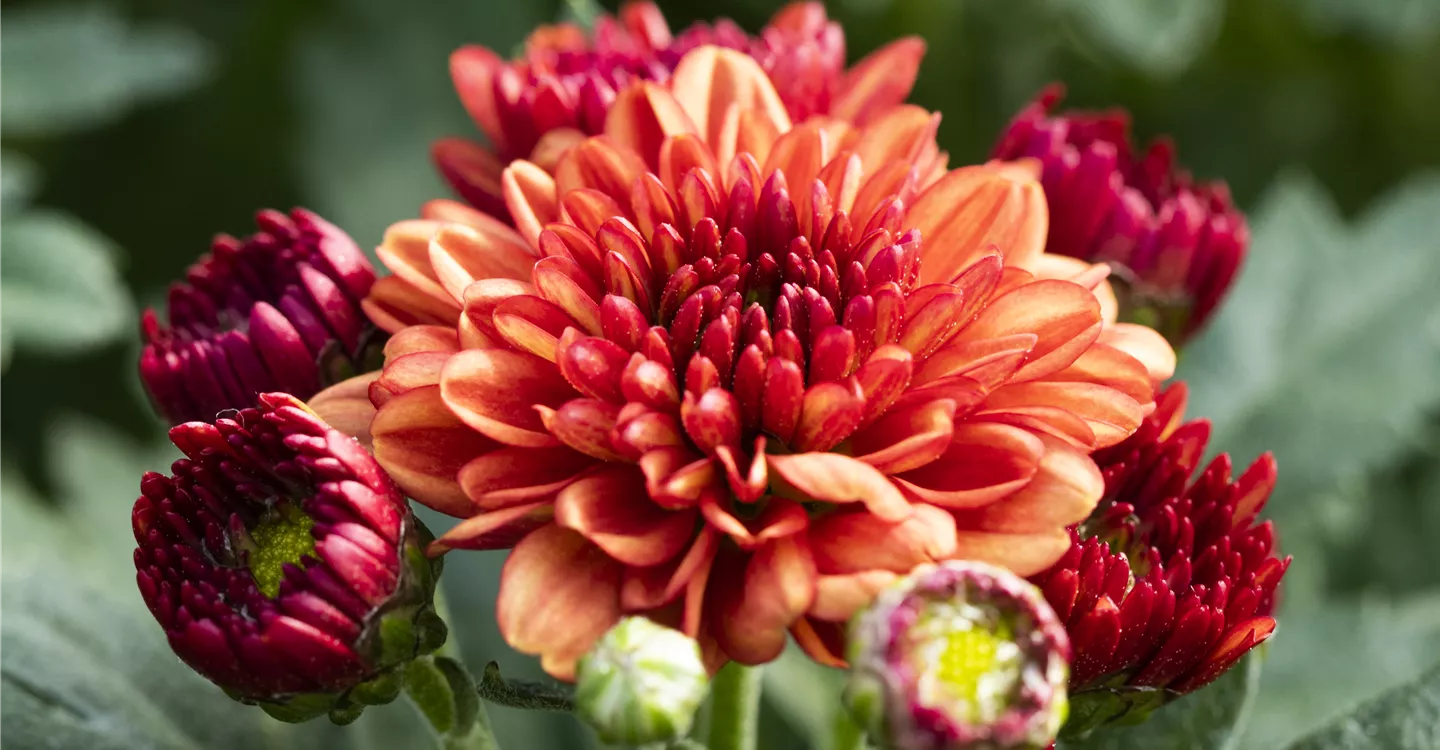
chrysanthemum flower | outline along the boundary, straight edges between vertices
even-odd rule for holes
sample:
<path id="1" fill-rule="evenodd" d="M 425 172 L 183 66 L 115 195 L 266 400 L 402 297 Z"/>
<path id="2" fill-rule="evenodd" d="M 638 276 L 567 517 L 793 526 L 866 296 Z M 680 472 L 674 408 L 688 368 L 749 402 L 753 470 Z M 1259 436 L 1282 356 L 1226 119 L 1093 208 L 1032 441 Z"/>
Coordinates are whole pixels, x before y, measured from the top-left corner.
<path id="1" fill-rule="evenodd" d="M 886 750 L 1038 750 L 1051 745 L 1067 716 L 1066 682 L 1070 649 L 1064 628 L 1037 588 L 1004 569 L 971 561 L 950 561 L 937 565 L 923 565 L 884 592 L 852 622 L 848 648 L 852 665 L 844 701 L 873 743 Z"/>
<path id="2" fill-rule="evenodd" d="M 1049 113 L 1062 98 L 1063 88 L 1054 84 L 1018 114 L 1001 137 L 993 156 L 1000 159 L 1037 158 L 1043 162 L 1042 180 L 1050 211 L 1048 252 L 1111 264 L 1121 282 L 1124 317 L 1154 326 L 1177 345 L 1198 331 L 1215 311 L 1238 272 L 1249 244 L 1249 230 L 1243 214 L 1234 206 L 1224 182 L 1198 183 L 1176 166 L 1174 146 L 1166 139 L 1155 140 L 1142 155 L 1133 154 L 1126 111 Z"/>
<path id="3" fill-rule="evenodd" d="M 788 629 L 814 658 L 841 665 L 842 624 L 882 586 L 925 561 L 961 557 L 994 562 L 1027 576 L 1046 568 L 1070 546 L 1066 527 L 1088 516 L 1104 485 L 1088 452 L 1122 441 L 1139 426 L 1174 356 L 1162 339 L 1109 328 L 1093 291 L 1105 270 L 1081 272 L 1081 282 L 1037 278 L 1047 217 L 1039 186 L 1023 165 L 994 165 L 945 171 L 930 112 L 905 106 L 860 129 L 831 119 L 795 125 L 757 62 L 732 50 L 702 46 L 677 64 L 674 91 L 644 81 L 621 90 L 602 135 L 578 143 L 550 173 L 522 160 L 506 170 L 518 232 L 485 234 L 456 223 L 386 259 L 394 272 L 435 289 L 432 299 L 463 311 L 456 326 L 422 325 L 402 329 L 387 346 L 387 365 L 370 392 L 380 408 L 371 426 L 376 457 L 412 498 L 467 519 L 439 541 L 436 549 L 514 547 L 502 575 L 497 617 L 506 640 L 560 677 L 624 613 L 643 613 L 701 640 L 711 661 L 765 662 L 780 653 Z"/>
<path id="4" fill-rule="evenodd" d="M 320 389 L 366 367 L 365 359 L 378 360 L 378 334 L 360 309 L 360 301 L 369 293 L 376 274 L 363 253 L 344 232 L 305 209 L 295 209 L 288 215 L 268 209 L 257 213 L 258 232 L 241 240 L 224 234 L 215 239 L 210 252 L 188 270 L 185 280 L 172 285 L 168 294 L 166 324 L 152 308 L 141 318 L 145 346 L 139 365 L 142 381 L 157 410 L 170 424 L 213 419 L 219 411 L 252 405 L 260 392 L 283 391 L 305 400 Z"/>
<path id="5" fill-rule="evenodd" d="M 508 163 L 521 158 L 552 169 L 563 150 L 586 136 L 604 132 L 607 112 L 620 89 L 635 79 L 665 84 L 684 53 L 703 45 L 717 45 L 749 53 L 776 82 L 776 90 L 793 121 L 820 114 L 862 124 L 906 99 L 916 75 L 925 44 L 915 36 L 897 40 L 846 71 L 844 33 L 818 2 L 796 3 L 783 8 L 755 38 L 729 20 L 694 25 L 675 37 L 658 8 L 650 2 L 628 2 L 620 9 L 619 18 L 599 17 L 592 36 L 573 24 L 542 27 L 528 38 L 523 57 L 508 62 L 489 49 L 471 45 L 454 52 L 450 67 L 459 97 L 490 143 L 488 148 L 461 138 L 445 138 L 434 145 L 432 155 L 438 169 L 461 197 L 484 212 L 503 218 L 508 217 L 501 176 Z"/>
<path id="6" fill-rule="evenodd" d="M 1082 524 L 1069 551 L 1052 569 L 1033 578 L 1067 626 L 1074 650 L 1071 687 L 1078 722 L 1092 727 L 1134 711 L 1142 715 L 1168 700 L 1207 685 L 1275 631 L 1276 589 L 1291 559 L 1276 557 L 1273 523 L 1256 521 L 1277 480 L 1275 461 L 1266 453 L 1237 478 L 1232 477 L 1230 457 L 1223 453 L 1196 475 L 1210 432 L 1207 420 L 1181 422 L 1188 392 L 1178 383 L 1160 395 L 1156 410 L 1130 439 L 1094 454 L 1107 484 L 1104 499 L 1092 518 Z"/>
<path id="7" fill-rule="evenodd" d="M 397 488 L 355 440 L 329 427 L 298 401 L 285 394 L 265 394 L 259 407 L 230 412 L 211 423 L 191 422 L 171 429 L 171 440 L 187 455 L 173 464 L 171 477 L 147 472 L 133 511 L 137 580 L 141 594 L 181 659 L 237 699 L 257 703 L 279 718 L 301 720 L 328 712 L 338 720 L 353 718 L 363 704 L 391 700 L 400 684 L 391 668 L 439 645 L 445 630 L 430 606 L 439 567 L 425 558 L 424 546 L 429 540 Z"/>

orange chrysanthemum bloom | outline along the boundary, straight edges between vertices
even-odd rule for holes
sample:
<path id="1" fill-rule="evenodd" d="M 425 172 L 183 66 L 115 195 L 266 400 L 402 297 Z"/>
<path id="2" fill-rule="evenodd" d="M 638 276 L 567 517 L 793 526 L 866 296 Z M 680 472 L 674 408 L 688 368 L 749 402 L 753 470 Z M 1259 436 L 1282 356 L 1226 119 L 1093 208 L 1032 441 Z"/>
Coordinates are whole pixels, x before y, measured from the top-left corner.
<path id="1" fill-rule="evenodd" d="M 932 137 L 939 117 L 904 106 L 861 128 L 821 118 L 794 125 L 763 70 L 748 55 L 702 46 L 677 64 L 673 89 L 641 82 L 622 90 L 601 134 L 578 143 L 550 174 L 522 160 L 506 170 L 516 231 L 490 223 L 448 225 L 429 236 L 413 221 L 392 229 L 381 259 L 459 323 L 399 329 L 370 393 L 380 408 L 371 425 L 376 458 L 409 494 L 437 510 L 465 518 L 433 550 L 514 547 L 502 574 L 497 616 L 505 639 L 559 677 L 624 613 L 642 613 L 700 638 L 711 661 L 767 662 L 781 652 L 788 630 L 817 661 L 840 664 L 842 624 L 882 586 L 920 563 L 958 557 L 991 561 L 1025 576 L 1045 569 L 1070 546 L 1066 526 L 1085 518 L 1102 495 L 1104 481 L 1088 454 L 1132 434 L 1153 404 L 1154 384 L 1173 368 L 1173 353 L 1157 334 L 1109 326 L 1097 289 L 1106 271 L 1051 263 L 1041 256 L 1047 220 L 1041 187 L 1027 166 L 996 164 L 948 171 Z"/>

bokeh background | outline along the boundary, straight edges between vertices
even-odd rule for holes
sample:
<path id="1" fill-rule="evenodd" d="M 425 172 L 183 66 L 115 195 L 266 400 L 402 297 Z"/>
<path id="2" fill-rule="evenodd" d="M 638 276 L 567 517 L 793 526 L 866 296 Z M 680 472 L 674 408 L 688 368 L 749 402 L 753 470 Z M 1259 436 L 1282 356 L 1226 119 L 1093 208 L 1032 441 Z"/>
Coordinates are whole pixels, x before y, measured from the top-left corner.
<path id="1" fill-rule="evenodd" d="M 246 2 L 29 0 L 3 3 L 3 101 L 0 106 L 3 339 L 3 732 L 14 747 L 423 747 L 406 705 L 373 710 L 354 728 L 284 727 L 228 701 L 172 658 L 133 590 L 128 514 L 143 470 L 163 470 L 174 457 L 136 384 L 137 317 L 219 232 L 249 233 L 255 208 L 310 206 L 373 248 L 387 223 L 414 215 L 423 200 L 448 194 L 428 165 L 427 144 L 437 136 L 475 133 L 450 89 L 445 58 L 462 42 L 512 51 L 535 24 L 591 11 L 555 0 L 250 0 Z M 1192 413 L 1216 420 L 1213 445 L 1244 465 L 1265 449 L 1277 454 L 1282 479 L 1269 509 L 1292 564 L 1277 636 L 1228 686 L 1254 698 L 1224 709 L 1246 713 L 1243 729 L 1216 739 L 1231 748 L 1278 748 L 1440 660 L 1440 184 L 1440 0 L 834 0 L 829 11 L 845 25 L 852 60 L 900 34 L 922 34 L 930 46 L 912 99 L 945 114 L 939 137 L 955 164 L 983 160 L 1004 122 L 1049 80 L 1065 81 L 1072 106 L 1126 106 L 1141 137 L 1171 133 L 1194 174 L 1227 179 L 1255 230 L 1250 262 L 1220 319 L 1183 355 L 1181 371 L 1192 383 Z M 510 675 L 536 677 L 538 669 L 500 643 L 491 612 L 501 554 L 461 553 L 449 562 L 444 582 L 457 616 L 456 635 L 472 668 L 497 659 Z M 762 748 L 824 747 L 835 699 L 833 676 L 788 656 L 771 670 Z M 509 749 L 597 746 L 574 719 L 490 708 L 502 744 Z M 1099 738 L 1097 747 L 1199 747 L 1210 704 L 1167 707 L 1151 728 Z M 677 30 L 696 19 L 727 15 L 754 32 L 779 5 L 767 0 L 666 0 L 659 3 Z"/>

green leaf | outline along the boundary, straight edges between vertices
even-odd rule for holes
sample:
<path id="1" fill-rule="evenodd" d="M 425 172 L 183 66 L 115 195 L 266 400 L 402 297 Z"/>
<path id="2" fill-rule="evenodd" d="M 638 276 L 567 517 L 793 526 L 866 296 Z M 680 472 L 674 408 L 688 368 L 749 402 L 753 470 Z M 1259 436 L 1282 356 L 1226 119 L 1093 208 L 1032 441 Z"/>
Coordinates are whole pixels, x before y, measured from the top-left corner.
<path id="1" fill-rule="evenodd" d="M 1372 599 L 1334 600 L 1317 609 L 1284 608 L 1279 617 L 1279 629 L 1267 646 L 1265 672 L 1245 734 L 1243 747 L 1258 750 L 1280 747 L 1287 741 L 1321 727 L 1327 719 L 1351 708 L 1359 701 L 1416 677 L 1426 665 L 1416 655 L 1440 654 L 1440 594 L 1391 602 Z"/>
<path id="2" fill-rule="evenodd" d="M 20 154 L 7 151 L 0 151 L 0 210 L 7 214 L 23 207 L 32 197 L 39 181 L 38 169 L 33 161 Z"/>
<path id="3" fill-rule="evenodd" d="M 1430 42 L 1440 27 L 1440 4 L 1423 0 L 1290 0 L 1305 20 L 1318 30 L 1331 34 L 1347 32 L 1370 37 L 1380 42 L 1413 44 Z"/>
<path id="4" fill-rule="evenodd" d="M 0 233 L 0 316 L 3 320 L 4 335 L 19 347 L 57 353 L 75 352 L 110 342 L 133 328 L 133 306 L 114 263 L 118 252 L 110 241 L 68 214 L 45 210 L 7 218 Z"/>
<path id="5" fill-rule="evenodd" d="M 1168 77 L 1180 74 L 1210 46 L 1219 32 L 1225 9 L 1223 0 L 1055 0 L 1088 40 L 1092 41 L 1114 56 L 1150 75 Z"/>
<path id="6" fill-rule="evenodd" d="M 1290 750 L 1432 750 L 1440 745 L 1440 663 L 1417 680 L 1394 689 L 1369 702 L 1320 731 L 1292 745 Z"/>
<path id="7" fill-rule="evenodd" d="M 1146 722 L 1134 727 L 1102 728 L 1083 740 L 1062 742 L 1057 745 L 1058 750 L 1150 750 L 1156 748 L 1171 750 L 1232 750 L 1239 747 L 1239 740 L 1259 683 L 1261 659 L 1253 652 L 1214 683 L 1196 692 L 1178 699 L 1154 712 Z"/>
<path id="8" fill-rule="evenodd" d="M 1408 181 L 1349 228 L 1320 190 L 1308 177 L 1288 176 L 1273 188 L 1253 217 L 1254 234 L 1248 262 L 1231 296 L 1205 334 L 1185 352 L 1179 376 L 1191 383 L 1191 416 L 1212 419 L 1212 449 L 1228 451 L 1242 464 L 1265 450 L 1275 451 L 1281 478 L 1269 508 L 1282 530 L 1281 538 L 1293 541 L 1313 532 L 1323 515 L 1316 512 L 1316 497 L 1391 461 L 1414 444 L 1428 414 L 1440 401 L 1440 297 L 1440 258 L 1432 250 L 1440 231 L 1440 180 L 1433 175 Z"/>
<path id="9" fill-rule="evenodd" d="M 7 13 L 0 40 L 5 52 L 3 71 L 3 107 L 0 122 L 7 136 L 38 136 L 100 125 L 116 119 L 137 104 L 183 91 L 204 80 L 211 66 L 208 48 L 202 39 L 186 29 L 166 24 L 130 25 L 113 6 L 97 4 L 79 8 L 64 4 L 28 6 Z"/>

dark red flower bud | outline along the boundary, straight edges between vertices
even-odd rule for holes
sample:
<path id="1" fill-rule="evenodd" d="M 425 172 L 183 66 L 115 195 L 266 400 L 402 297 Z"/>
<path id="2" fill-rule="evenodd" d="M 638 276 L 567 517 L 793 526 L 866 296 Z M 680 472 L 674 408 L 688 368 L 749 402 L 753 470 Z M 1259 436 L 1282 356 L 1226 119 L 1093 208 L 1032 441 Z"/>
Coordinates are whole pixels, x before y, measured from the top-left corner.
<path id="1" fill-rule="evenodd" d="M 224 234 L 214 240 L 210 254 L 203 257 L 169 290 L 165 323 L 152 308 L 142 317 L 142 333 L 146 346 L 139 361 L 142 381 L 160 415 L 171 423 L 211 419 L 222 410 L 250 406 L 260 392 L 283 391 L 305 400 L 326 386 L 378 364 L 380 335 L 359 307 L 375 280 L 374 268 L 346 233 L 305 209 L 295 209 L 288 215 L 270 209 L 257 213 L 258 232 L 240 240 Z"/>
<path id="2" fill-rule="evenodd" d="M 147 472 L 132 514 L 138 587 L 179 658 L 238 700 L 259 704 L 275 717 L 298 722 L 327 712 L 338 721 L 353 719 L 364 705 L 392 700 L 401 685 L 395 667 L 437 647 L 446 633 L 431 604 L 440 566 L 423 555 L 430 536 L 412 514 L 402 493 L 354 439 L 332 429 L 292 396 L 272 393 L 261 396 L 259 407 L 229 412 L 210 423 L 193 422 L 174 427 L 169 436 L 187 456 L 173 463 L 171 476 Z"/>
<path id="3" fill-rule="evenodd" d="M 1188 393 L 1182 382 L 1161 393 L 1155 410 L 1133 437 L 1093 455 L 1105 479 L 1106 493 L 1095 513 L 1075 530 L 1072 548 L 1049 570 L 1032 578 L 1065 624 L 1074 652 L 1070 682 L 1073 716 L 1067 735 L 1123 718 L 1130 724 L 1167 701 L 1207 685 L 1274 632 L 1277 588 L 1291 558 L 1277 558 L 1274 525 L 1257 519 L 1276 482 L 1276 463 L 1266 453 L 1237 478 L 1232 476 L 1230 456 L 1221 454 L 1196 476 L 1210 434 L 1207 420 L 1181 422 Z"/>
<path id="4" fill-rule="evenodd" d="M 1063 86 L 1050 86 L 1012 120 L 992 154 L 999 159 L 1039 158 L 1043 166 L 1042 180 L 1050 210 L 1047 251 L 1112 265 L 1123 317 L 1154 327 L 1177 345 L 1192 337 L 1213 314 L 1237 274 L 1248 248 L 1249 232 L 1245 217 L 1233 204 L 1224 182 L 1197 183 L 1175 163 L 1175 148 L 1167 138 L 1154 141 L 1142 155 L 1131 151 L 1129 114 L 1123 110 L 1050 114 L 1063 96 Z"/>

